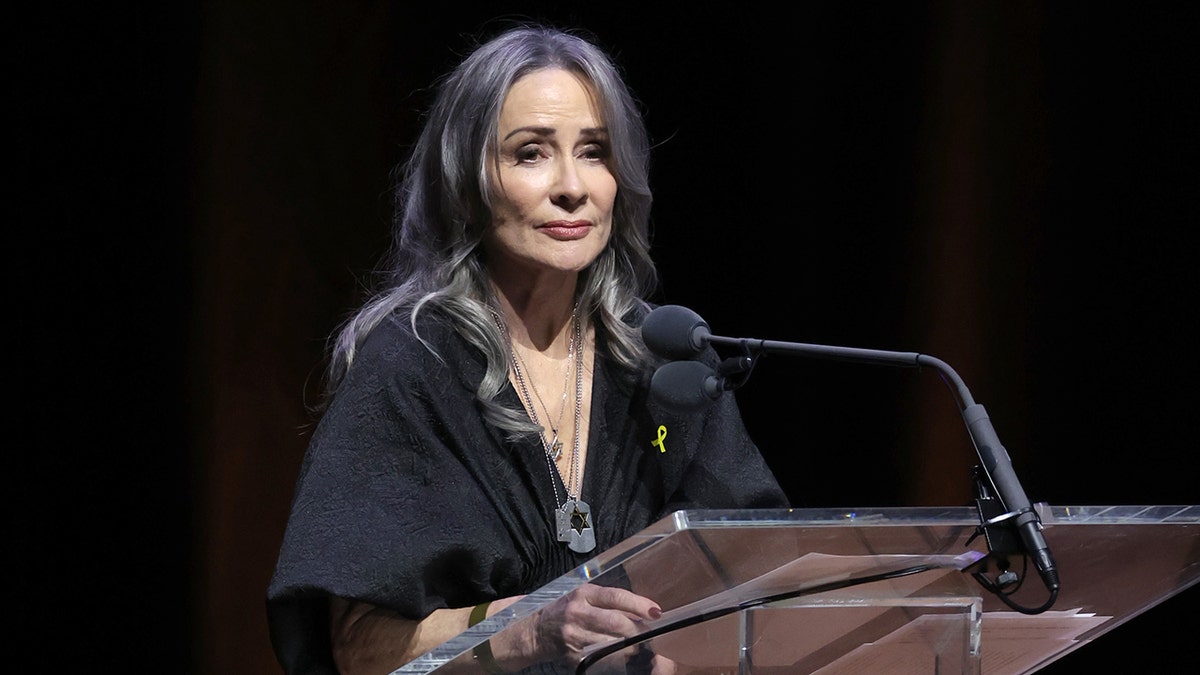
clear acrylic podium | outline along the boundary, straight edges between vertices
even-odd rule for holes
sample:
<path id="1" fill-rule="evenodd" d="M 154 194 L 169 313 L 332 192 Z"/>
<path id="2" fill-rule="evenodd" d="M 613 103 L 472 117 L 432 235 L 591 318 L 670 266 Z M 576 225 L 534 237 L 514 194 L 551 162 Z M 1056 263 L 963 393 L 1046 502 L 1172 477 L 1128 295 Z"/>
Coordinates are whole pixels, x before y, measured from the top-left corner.
<path id="1" fill-rule="evenodd" d="M 963 673 L 993 675 L 1032 673 L 1200 581 L 1200 506 L 1116 506 L 1038 507 L 1063 585 L 1054 606 L 1038 615 L 1013 611 L 967 573 L 988 551 L 984 536 L 974 537 L 980 520 L 974 507 L 876 509 L 856 512 L 808 509 L 729 511 L 681 511 L 671 515 L 393 673 L 486 673 L 473 654 L 474 647 L 528 619 L 534 611 L 582 584 L 621 586 L 655 599 L 663 609 L 663 617 L 647 624 L 639 642 L 596 647 L 603 655 L 586 672 L 623 672 L 648 651 L 673 660 L 680 675 L 886 672 L 892 674 Z M 1035 572 L 1015 556 L 1012 567 L 1026 579 L 1011 597 L 1021 607 L 1039 607 L 1049 595 Z"/>

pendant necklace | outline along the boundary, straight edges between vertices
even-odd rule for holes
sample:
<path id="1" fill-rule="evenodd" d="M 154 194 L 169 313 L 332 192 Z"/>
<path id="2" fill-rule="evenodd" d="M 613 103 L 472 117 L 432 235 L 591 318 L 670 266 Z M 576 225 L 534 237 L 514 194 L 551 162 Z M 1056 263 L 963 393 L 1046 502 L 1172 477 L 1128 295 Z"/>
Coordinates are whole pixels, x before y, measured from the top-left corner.
<path id="1" fill-rule="evenodd" d="M 553 460 L 557 461 L 561 457 L 563 444 L 559 438 L 563 415 L 565 411 L 571 369 L 571 365 L 576 357 L 576 342 L 574 334 L 569 343 L 567 365 L 564 371 L 564 380 L 557 423 L 550 427 L 552 437 L 548 445 L 543 441 Z M 511 354 L 520 364 L 514 363 L 514 371 L 523 389 L 524 397 L 531 411 L 531 419 L 538 424 L 536 413 L 528 396 L 524 389 L 525 384 L 522 371 L 528 372 L 528 367 L 514 348 Z M 551 414 L 549 408 L 545 403 L 531 378 L 528 385 L 548 416 Z"/>
<path id="2" fill-rule="evenodd" d="M 582 420 L 582 363 L 584 350 L 581 324 L 577 305 L 572 314 L 573 331 L 569 353 L 575 354 L 575 392 L 574 431 L 570 469 L 568 476 L 564 477 L 554 461 L 557 457 L 555 447 L 548 442 L 544 433 L 538 434 L 543 446 L 557 507 L 555 511 L 556 534 L 558 541 L 568 544 L 569 549 L 578 553 L 587 553 L 593 550 L 596 544 L 591 507 L 581 499 L 580 444 L 580 432 Z M 536 425 L 541 426 L 518 358 L 510 340 L 510 359 L 515 376 L 532 422 Z M 560 504 L 555 474 L 562 480 L 567 493 L 565 501 Z M 556 430 L 554 437 L 558 452 L 562 451 Z M 503 332 L 507 332 L 496 314 L 497 325 Z"/>

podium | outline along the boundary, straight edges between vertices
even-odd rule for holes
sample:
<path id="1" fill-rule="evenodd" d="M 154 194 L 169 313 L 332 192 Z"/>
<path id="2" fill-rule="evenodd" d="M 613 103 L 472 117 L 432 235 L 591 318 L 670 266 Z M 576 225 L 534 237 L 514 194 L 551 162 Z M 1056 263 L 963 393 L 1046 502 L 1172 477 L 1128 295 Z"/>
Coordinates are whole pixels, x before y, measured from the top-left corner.
<path id="1" fill-rule="evenodd" d="M 817 673 L 823 675 L 864 672 L 1011 675 L 1035 672 L 1200 581 L 1200 506 L 1103 506 L 1059 507 L 1036 505 L 1061 576 L 1061 591 L 1054 605 L 1041 613 L 1016 612 L 970 576 L 986 563 L 987 541 L 977 534 L 980 519 L 974 507 L 868 509 L 857 511 L 809 509 L 675 512 L 393 673 L 487 673 L 472 653 L 478 645 L 530 618 L 536 610 L 585 583 L 623 587 L 656 600 L 664 611 L 637 638 L 596 646 L 584 659 L 587 672 L 641 672 L 637 665 L 651 653 L 672 660 L 679 675 Z M 1035 572 L 1018 556 L 1010 562 L 1024 581 L 1007 591 L 1017 607 L 1041 607 L 1050 595 Z M 533 672 L 576 672 L 569 668 Z"/>

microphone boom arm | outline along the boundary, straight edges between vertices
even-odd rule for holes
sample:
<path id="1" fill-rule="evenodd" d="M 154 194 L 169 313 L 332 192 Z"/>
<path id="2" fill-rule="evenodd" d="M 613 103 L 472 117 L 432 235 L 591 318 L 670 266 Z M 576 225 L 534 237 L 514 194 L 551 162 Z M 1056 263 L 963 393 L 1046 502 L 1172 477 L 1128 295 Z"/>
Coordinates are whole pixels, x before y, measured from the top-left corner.
<path id="1" fill-rule="evenodd" d="M 703 339 L 714 345 L 739 346 L 746 350 L 752 363 L 759 353 L 791 353 L 830 360 L 914 368 L 929 367 L 936 370 L 953 393 L 987 479 L 992 485 L 1007 513 L 991 522 L 1011 521 L 1053 599 L 1059 588 L 1059 578 L 1056 566 L 1042 534 L 1042 524 L 1013 469 L 1010 458 L 998 437 L 984 407 L 975 401 L 965 383 L 955 370 L 942 360 L 925 354 L 813 344 L 716 336 L 709 333 Z"/>

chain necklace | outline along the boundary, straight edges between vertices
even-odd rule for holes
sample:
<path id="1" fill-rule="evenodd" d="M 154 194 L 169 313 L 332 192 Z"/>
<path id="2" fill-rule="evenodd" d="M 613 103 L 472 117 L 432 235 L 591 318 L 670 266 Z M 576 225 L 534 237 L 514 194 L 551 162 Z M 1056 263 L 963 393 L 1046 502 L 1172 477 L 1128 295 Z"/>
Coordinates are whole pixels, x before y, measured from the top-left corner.
<path id="1" fill-rule="evenodd" d="M 573 330 L 569 352 L 574 353 L 577 345 L 579 351 L 575 356 L 575 396 L 574 429 L 571 462 L 568 476 L 564 477 L 555 462 L 561 449 L 556 430 L 554 438 L 557 448 L 547 442 L 544 430 L 540 435 L 555 497 L 555 518 L 558 541 L 566 543 L 571 550 L 580 553 L 586 553 L 595 549 L 595 537 L 590 506 L 581 499 L 582 476 L 580 470 L 580 437 L 583 393 L 582 374 L 583 349 L 581 320 L 576 306 L 572 313 Z M 541 426 L 519 359 L 509 339 L 511 365 L 531 420 L 536 425 Z M 562 481 L 567 494 L 566 500 L 558 505 L 559 496 L 555 479 L 556 474 Z M 499 315 L 493 312 L 498 328 L 507 334 Z"/>
<path id="2" fill-rule="evenodd" d="M 546 445 L 543 431 L 543 444 L 552 458 L 557 462 L 561 456 L 563 443 L 559 440 L 562 419 L 565 411 L 569 380 L 571 372 L 571 366 L 576 356 L 576 335 L 573 333 L 569 341 L 567 366 L 564 370 L 564 380 L 557 422 L 550 427 L 553 437 Z M 535 424 L 539 424 L 536 412 L 524 388 L 525 381 L 522 375 L 522 370 L 528 373 L 528 367 L 514 348 L 511 355 L 520 363 L 514 363 L 514 372 L 523 390 L 523 394 L 531 414 L 531 418 Z M 548 416 L 551 411 L 540 395 L 531 378 L 527 384 Z M 573 319 L 577 324 L 578 319 L 573 311 Z"/>

